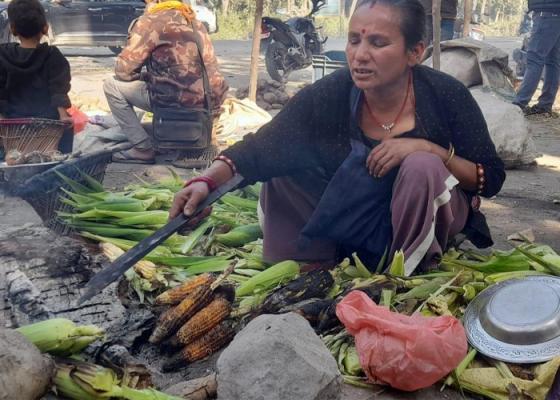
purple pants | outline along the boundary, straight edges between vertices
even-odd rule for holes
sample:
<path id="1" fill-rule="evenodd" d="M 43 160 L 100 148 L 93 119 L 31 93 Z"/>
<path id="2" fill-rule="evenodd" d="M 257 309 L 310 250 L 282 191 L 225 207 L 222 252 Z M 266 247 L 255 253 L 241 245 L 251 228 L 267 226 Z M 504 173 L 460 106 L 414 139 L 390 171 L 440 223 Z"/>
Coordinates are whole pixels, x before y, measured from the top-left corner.
<path id="1" fill-rule="evenodd" d="M 394 184 L 391 204 L 393 237 L 391 256 L 398 250 L 402 249 L 405 254 L 405 271 L 408 276 L 419 266 L 425 267 L 433 264 L 436 257 L 442 254 L 449 239 L 462 231 L 467 220 L 469 209 L 467 198 L 461 189 L 455 187 L 458 182 L 449 172 L 439 157 L 425 152 L 418 152 L 410 155 L 402 163 Z M 314 240 L 305 250 L 301 250 L 297 244 L 300 233 L 313 212 L 319 200 L 310 195 L 290 178 L 273 178 L 263 185 L 260 202 L 264 237 L 264 257 L 267 262 L 275 262 L 288 259 L 312 262 L 330 262 L 336 259 L 336 243 L 328 240 Z"/>

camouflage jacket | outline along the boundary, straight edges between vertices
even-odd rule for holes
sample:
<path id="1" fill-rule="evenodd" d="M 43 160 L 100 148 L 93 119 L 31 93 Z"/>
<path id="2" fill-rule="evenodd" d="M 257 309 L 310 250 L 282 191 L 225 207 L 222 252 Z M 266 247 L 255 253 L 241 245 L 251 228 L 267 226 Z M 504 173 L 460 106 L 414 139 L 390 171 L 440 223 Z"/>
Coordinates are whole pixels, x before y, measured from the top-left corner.
<path id="1" fill-rule="evenodd" d="M 136 20 L 131 27 L 127 44 L 117 59 L 115 69 L 116 78 L 123 81 L 145 80 L 148 82 L 152 104 L 170 107 L 202 107 L 205 103 L 201 64 L 192 27 L 178 10 L 166 10 L 151 14 L 145 14 Z M 210 84 L 213 109 L 219 109 L 229 88 L 219 70 L 210 37 L 202 23 L 194 20 L 200 39 L 204 61 Z M 143 66 L 147 66 L 147 73 L 142 73 Z"/>

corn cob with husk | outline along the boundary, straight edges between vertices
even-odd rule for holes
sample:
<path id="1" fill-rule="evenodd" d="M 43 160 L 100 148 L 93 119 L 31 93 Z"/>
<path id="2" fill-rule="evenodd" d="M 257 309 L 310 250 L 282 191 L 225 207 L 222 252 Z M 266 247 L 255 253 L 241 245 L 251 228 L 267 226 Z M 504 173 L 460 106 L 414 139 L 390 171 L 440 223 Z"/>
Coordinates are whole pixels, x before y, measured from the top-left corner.
<path id="1" fill-rule="evenodd" d="M 197 276 L 193 278 L 187 280 L 181 284 L 164 292 L 158 296 L 155 300 L 155 305 L 175 305 L 181 302 L 190 293 L 196 288 L 203 285 L 209 285 L 213 283 L 215 279 L 210 273 L 206 273 Z"/>
<path id="2" fill-rule="evenodd" d="M 231 341 L 235 334 L 235 329 L 234 329 L 231 321 L 225 320 L 216 326 L 203 336 L 197 339 L 188 345 L 184 347 L 182 351 L 172 358 L 169 363 L 165 364 L 163 367 L 163 372 L 168 372 L 176 369 L 183 365 L 195 362 L 203 359 L 215 353 Z"/>
<path id="3" fill-rule="evenodd" d="M 203 284 L 195 288 L 176 306 L 163 313 L 157 322 L 156 327 L 149 339 L 150 343 L 157 344 L 172 334 L 198 311 L 207 304 L 208 304 L 211 299 L 212 292 L 210 284 Z"/>
<path id="4" fill-rule="evenodd" d="M 157 266 L 153 263 L 149 261 L 145 260 L 139 260 L 133 267 L 135 272 L 139 274 L 143 278 L 148 280 L 152 280 L 155 276 L 157 272 Z M 123 254 L 125 254 L 123 250 L 113 244 L 109 243 L 100 243 L 99 246 L 105 256 L 112 262 L 113 262 Z"/>
<path id="5" fill-rule="evenodd" d="M 20 327 L 16 330 L 21 333 L 41 351 L 55 355 L 67 356 L 78 353 L 90 344 L 100 338 L 104 337 L 104 330 L 94 325 L 89 325 L 79 326 L 67 319 L 61 318 L 55 318 Z"/>
<path id="6" fill-rule="evenodd" d="M 221 296 L 216 296 L 210 303 L 210 304 L 198 312 L 180 328 L 176 334 L 177 342 L 183 345 L 188 345 L 212 329 L 229 316 L 231 311 L 231 303 L 225 298 Z"/>
<path id="7" fill-rule="evenodd" d="M 55 392 L 69 399 L 82 400 L 120 399 L 133 400 L 179 400 L 179 398 L 150 388 L 144 389 L 135 389 L 124 384 L 118 378 L 113 370 L 89 363 L 72 360 L 56 360 L 57 373 L 54 379 Z"/>

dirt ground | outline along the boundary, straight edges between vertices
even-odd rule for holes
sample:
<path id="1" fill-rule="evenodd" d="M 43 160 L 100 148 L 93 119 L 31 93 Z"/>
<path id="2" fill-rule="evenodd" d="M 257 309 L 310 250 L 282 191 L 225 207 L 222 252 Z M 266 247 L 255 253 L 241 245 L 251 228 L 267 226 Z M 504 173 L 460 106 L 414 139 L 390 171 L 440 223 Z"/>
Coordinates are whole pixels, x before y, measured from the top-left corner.
<path id="1" fill-rule="evenodd" d="M 521 169 L 508 171 L 507 179 L 501 192 L 495 198 L 483 201 L 483 210 L 486 215 L 495 240 L 496 248 L 505 249 L 510 248 L 507 238 L 510 234 L 532 228 L 537 242 L 547 243 L 560 252 L 560 119 L 551 119 L 544 121 L 531 121 L 535 144 L 542 156 L 537 159 L 535 164 Z M 107 108 L 102 91 L 101 81 L 110 74 L 114 58 L 102 50 L 80 49 L 72 49 L 65 52 L 71 63 L 73 71 L 73 89 L 72 96 L 75 103 L 89 110 L 103 110 Z M 217 42 L 216 49 L 221 67 L 233 90 L 247 85 L 247 75 L 250 46 L 247 42 Z M 0 195 L 0 230 L 13 226 L 42 222 L 30 206 L 21 199 Z M 378 394 L 347 387 L 342 397 L 346 400 L 386 399 L 459 399 L 459 394 L 448 391 L 441 393 L 435 388 L 413 394 L 383 392 Z M 113 164 L 108 167 L 105 184 L 110 187 L 117 187 L 129 182 L 132 174 L 146 174 L 153 177 L 167 173 L 163 166 L 150 166 Z M 294 75 L 294 85 L 310 82 L 311 72 L 307 70 Z M 517 42 L 511 40 L 502 45 L 506 51 L 511 51 Z M 340 43 L 335 41 L 331 46 L 340 48 Z M 176 170 L 184 176 L 188 173 L 184 170 Z"/>

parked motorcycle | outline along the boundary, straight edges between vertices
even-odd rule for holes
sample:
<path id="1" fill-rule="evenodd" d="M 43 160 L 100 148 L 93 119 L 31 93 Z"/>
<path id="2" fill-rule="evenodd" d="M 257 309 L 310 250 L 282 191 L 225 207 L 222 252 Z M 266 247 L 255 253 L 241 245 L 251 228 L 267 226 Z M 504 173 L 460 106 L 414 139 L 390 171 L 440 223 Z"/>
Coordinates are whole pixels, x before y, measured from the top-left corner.
<path id="1" fill-rule="evenodd" d="M 327 39 L 323 39 L 320 27 L 315 26 L 314 15 L 326 5 L 326 0 L 312 0 L 312 10 L 306 17 L 296 17 L 283 21 L 277 18 L 263 17 L 262 24 L 262 41 L 266 47 L 265 62 L 268 73 L 272 79 L 282 82 L 287 80 L 291 72 L 305 68 L 311 65 L 313 55 L 322 54 L 324 44 Z"/>

